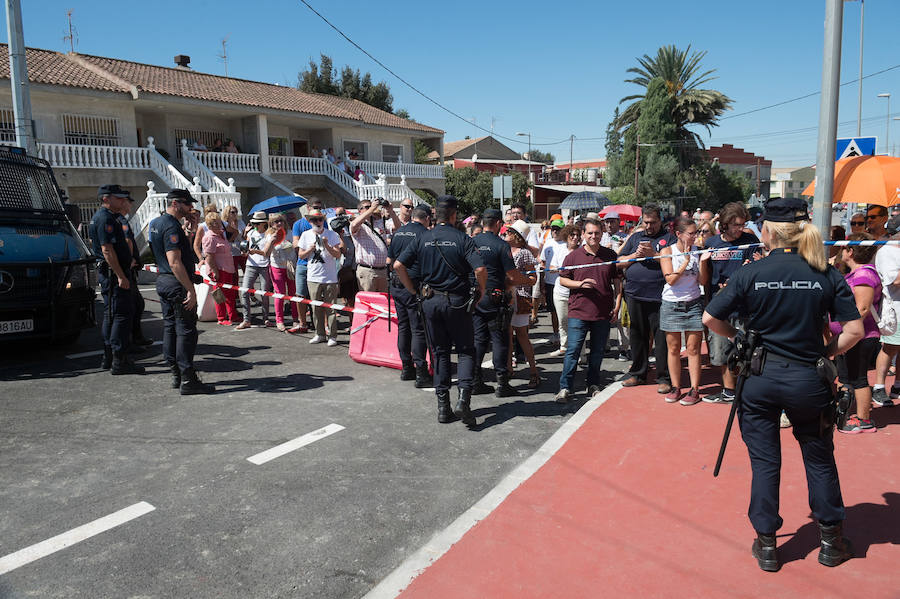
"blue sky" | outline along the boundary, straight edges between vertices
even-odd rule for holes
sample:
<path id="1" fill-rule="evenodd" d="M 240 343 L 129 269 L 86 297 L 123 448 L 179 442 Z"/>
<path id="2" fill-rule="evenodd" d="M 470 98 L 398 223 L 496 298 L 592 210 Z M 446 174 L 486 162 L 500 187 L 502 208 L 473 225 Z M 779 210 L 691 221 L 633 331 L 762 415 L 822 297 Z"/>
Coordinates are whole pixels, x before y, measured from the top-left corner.
<path id="1" fill-rule="evenodd" d="M 527 151 L 527 139 L 514 133 L 531 132 L 533 145 L 568 160 L 570 135 L 575 135 L 574 158 L 603 157 L 605 128 L 619 100 L 639 88 L 623 82 L 636 57 L 668 44 L 708 51 L 703 64 L 719 76 L 710 85 L 734 99 L 733 109 L 705 141 L 710 144 L 730 143 L 775 160 L 775 166 L 801 166 L 814 162 L 820 96 L 740 117 L 741 113 L 820 90 L 825 0 L 686 1 L 501 2 L 460 0 L 450 3 L 411 1 L 376 2 L 308 0 L 310 4 L 369 52 L 430 97 L 478 125 L 518 141 L 502 140 L 518 151 Z M 195 70 L 224 75 L 220 41 L 227 35 L 230 76 L 293 85 L 299 71 L 322 52 L 331 56 L 338 67 L 348 64 L 390 84 L 396 109 L 406 108 L 417 121 L 446 130 L 445 141 L 486 134 L 419 96 L 348 43 L 297 0 L 258 0 L 253 3 L 218 0 L 131 2 L 56 0 L 22 1 L 26 45 L 66 52 L 66 10 L 72 8 L 79 52 L 170 66 L 175 54 L 190 54 Z M 900 1 L 868 0 L 865 6 L 864 74 L 900 65 Z M 900 68 L 863 80 L 862 135 L 877 135 L 883 152 L 888 103 L 876 94 L 891 92 L 891 113 L 900 117 L 900 72 Z M 859 2 L 845 3 L 841 82 L 858 76 Z M 856 132 L 857 88 L 854 84 L 841 88 L 839 136 L 849 136 Z M 900 150 L 900 121 L 892 122 L 892 144 Z"/>

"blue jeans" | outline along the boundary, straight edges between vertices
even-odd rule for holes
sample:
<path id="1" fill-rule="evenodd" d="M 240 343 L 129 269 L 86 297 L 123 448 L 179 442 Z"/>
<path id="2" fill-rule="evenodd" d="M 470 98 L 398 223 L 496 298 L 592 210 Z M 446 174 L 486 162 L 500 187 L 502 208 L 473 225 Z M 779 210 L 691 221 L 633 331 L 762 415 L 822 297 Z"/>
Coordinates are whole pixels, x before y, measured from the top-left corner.
<path id="1" fill-rule="evenodd" d="M 606 347 L 611 323 L 607 320 L 587 321 L 574 318 L 568 318 L 568 336 L 565 359 L 560 381 L 560 390 L 565 389 L 571 390 L 573 377 L 577 367 L 578 359 L 589 331 L 591 338 L 591 349 L 589 355 L 589 362 L 586 385 L 589 387 L 599 382 L 599 375 L 603 357 Z"/>

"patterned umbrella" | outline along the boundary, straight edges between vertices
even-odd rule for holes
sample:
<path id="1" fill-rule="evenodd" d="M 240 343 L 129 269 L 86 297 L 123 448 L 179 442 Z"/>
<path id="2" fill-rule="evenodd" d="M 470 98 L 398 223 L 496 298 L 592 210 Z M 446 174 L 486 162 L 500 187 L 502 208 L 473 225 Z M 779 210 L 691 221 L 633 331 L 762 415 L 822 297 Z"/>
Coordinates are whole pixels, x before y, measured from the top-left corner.
<path id="1" fill-rule="evenodd" d="M 583 210 L 599 212 L 605 206 L 610 205 L 610 200 L 605 196 L 597 192 L 591 191 L 583 191 L 568 195 L 560 206 L 560 209 L 566 209 Z"/>

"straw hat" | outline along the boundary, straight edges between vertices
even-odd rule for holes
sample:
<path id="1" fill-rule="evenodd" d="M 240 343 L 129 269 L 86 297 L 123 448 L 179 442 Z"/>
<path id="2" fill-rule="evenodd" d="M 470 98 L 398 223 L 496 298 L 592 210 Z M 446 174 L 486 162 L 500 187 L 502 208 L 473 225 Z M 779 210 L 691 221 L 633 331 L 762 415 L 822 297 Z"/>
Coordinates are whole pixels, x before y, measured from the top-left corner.
<path id="1" fill-rule="evenodd" d="M 252 216 L 250 220 L 250 224 L 255 224 L 268 223 L 268 218 L 267 214 L 263 211 L 256 211 Z"/>

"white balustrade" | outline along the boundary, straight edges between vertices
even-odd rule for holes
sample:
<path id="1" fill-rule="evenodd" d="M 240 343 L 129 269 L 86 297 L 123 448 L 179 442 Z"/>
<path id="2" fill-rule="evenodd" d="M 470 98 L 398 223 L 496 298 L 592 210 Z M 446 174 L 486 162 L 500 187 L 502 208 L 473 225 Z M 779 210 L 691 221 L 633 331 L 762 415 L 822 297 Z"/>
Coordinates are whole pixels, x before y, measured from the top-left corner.
<path id="1" fill-rule="evenodd" d="M 246 153 L 208 152 L 196 152 L 195 157 L 210 170 L 214 172 L 236 172 L 259 173 L 259 155 Z"/>
<path id="2" fill-rule="evenodd" d="M 151 169 L 148 148 L 131 147 L 82 145 L 51 143 L 40 143 L 38 147 L 38 155 L 49 162 L 53 168 L 96 168 L 119 169 Z"/>
<path id="3" fill-rule="evenodd" d="M 201 187 L 213 192 L 225 192 L 234 191 L 211 170 L 188 148 L 186 139 L 182 139 L 182 163 L 185 170 L 194 177 L 194 182 L 197 187 L 196 191 L 202 191 Z"/>
<path id="4" fill-rule="evenodd" d="M 384 174 L 390 177 L 399 177 L 403 175 L 410 178 L 431 178 L 444 179 L 444 167 L 437 165 L 414 164 L 398 162 L 356 161 L 349 161 L 355 166 L 370 174 L 375 173 L 380 174 Z"/>
<path id="5" fill-rule="evenodd" d="M 191 184 L 187 179 L 156 150 L 153 137 L 148 137 L 148 147 L 147 149 L 150 169 L 154 171 L 171 189 L 188 189 Z"/>
<path id="6" fill-rule="evenodd" d="M 154 181 L 148 181 L 148 187 L 146 199 L 140 205 L 130 220 L 131 225 L 136 234 L 145 234 L 144 231 L 151 221 L 162 213 L 166 211 L 166 193 L 156 192 Z M 220 213 L 224 213 L 226 208 L 235 207 L 241 212 L 241 198 L 238 192 L 215 192 L 202 191 L 191 194 L 201 207 L 213 202 L 219 209 Z"/>

